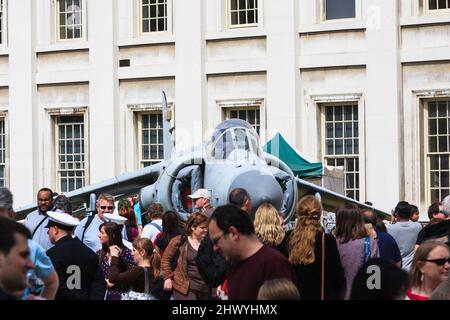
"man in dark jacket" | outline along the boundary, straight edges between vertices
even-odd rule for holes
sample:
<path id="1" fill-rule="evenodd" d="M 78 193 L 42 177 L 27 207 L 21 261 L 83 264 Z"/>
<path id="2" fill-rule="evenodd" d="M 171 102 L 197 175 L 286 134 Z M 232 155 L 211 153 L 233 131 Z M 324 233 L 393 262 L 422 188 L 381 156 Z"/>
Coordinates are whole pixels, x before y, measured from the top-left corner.
<path id="1" fill-rule="evenodd" d="M 50 241 L 55 245 L 46 252 L 51 259 L 59 278 L 59 287 L 55 300 L 103 300 L 106 289 L 106 284 L 99 265 L 98 256 L 90 249 L 80 241 L 77 237 L 73 237 L 74 228 L 80 223 L 77 219 L 65 213 L 59 212 L 47 212 L 49 219 L 48 225 Z"/>

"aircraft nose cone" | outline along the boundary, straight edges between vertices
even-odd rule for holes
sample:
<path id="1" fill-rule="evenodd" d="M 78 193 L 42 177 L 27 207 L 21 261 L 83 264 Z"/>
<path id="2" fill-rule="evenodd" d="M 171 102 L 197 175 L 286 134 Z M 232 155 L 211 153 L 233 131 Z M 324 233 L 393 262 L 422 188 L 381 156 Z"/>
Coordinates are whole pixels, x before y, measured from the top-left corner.
<path id="1" fill-rule="evenodd" d="M 281 187 L 272 174 L 259 170 L 253 170 L 242 173 L 233 180 L 229 188 L 228 195 L 234 188 L 243 188 L 249 193 L 252 203 L 252 212 L 251 217 L 254 217 L 254 213 L 261 203 L 269 202 L 279 210 L 281 209 L 283 201 L 283 193 Z"/>

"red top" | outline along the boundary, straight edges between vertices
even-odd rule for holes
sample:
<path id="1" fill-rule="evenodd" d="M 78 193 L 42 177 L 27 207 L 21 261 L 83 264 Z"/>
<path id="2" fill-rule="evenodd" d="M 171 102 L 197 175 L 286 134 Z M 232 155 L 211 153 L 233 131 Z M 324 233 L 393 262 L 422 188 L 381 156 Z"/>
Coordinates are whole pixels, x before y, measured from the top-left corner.
<path id="1" fill-rule="evenodd" d="M 418 295 L 412 293 L 412 289 L 410 287 L 407 292 L 407 295 L 410 300 L 429 300 L 429 298 L 427 297 L 422 296 Z"/>

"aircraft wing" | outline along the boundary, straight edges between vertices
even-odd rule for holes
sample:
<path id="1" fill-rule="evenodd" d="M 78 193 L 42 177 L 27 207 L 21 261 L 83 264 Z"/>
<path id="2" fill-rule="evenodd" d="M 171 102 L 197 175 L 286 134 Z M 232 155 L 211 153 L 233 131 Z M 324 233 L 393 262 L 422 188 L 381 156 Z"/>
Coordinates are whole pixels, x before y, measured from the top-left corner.
<path id="1" fill-rule="evenodd" d="M 89 204 L 90 193 L 95 193 L 97 196 L 101 193 L 109 193 L 116 197 L 116 200 L 132 194 L 138 193 L 141 188 L 151 184 L 156 181 L 163 167 L 163 163 L 159 163 L 128 173 L 94 184 L 83 187 L 64 194 L 66 196 L 71 200 L 74 211 L 84 204 Z M 17 221 L 25 218 L 27 214 L 33 211 L 37 208 L 36 204 L 26 205 L 15 209 L 17 216 Z"/>
<path id="2" fill-rule="evenodd" d="M 298 197 L 299 199 L 305 195 L 318 192 L 321 196 L 322 205 L 324 209 L 331 212 L 335 212 L 337 208 L 343 205 L 350 203 L 356 204 L 360 209 L 364 208 L 373 210 L 381 218 L 390 220 L 390 214 L 386 212 L 379 209 L 375 208 L 353 199 L 319 186 L 304 180 L 296 177 L 295 179 L 298 187 L 299 193 Z"/>

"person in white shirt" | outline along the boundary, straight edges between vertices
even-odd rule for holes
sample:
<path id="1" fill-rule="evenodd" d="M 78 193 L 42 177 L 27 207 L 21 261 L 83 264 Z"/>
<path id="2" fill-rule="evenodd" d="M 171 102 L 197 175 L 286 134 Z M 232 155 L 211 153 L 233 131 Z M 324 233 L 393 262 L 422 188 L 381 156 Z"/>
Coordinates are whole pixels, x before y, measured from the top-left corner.
<path id="1" fill-rule="evenodd" d="M 394 214 L 396 214 L 397 218 L 396 223 L 387 225 L 387 232 L 394 238 L 397 243 L 399 247 L 402 259 L 402 269 L 407 272 L 411 271 L 410 270 L 414 254 L 415 245 L 416 243 L 417 237 L 422 228 L 420 223 L 411 221 L 410 218 L 412 209 L 410 204 L 405 201 L 400 201 L 394 210 Z"/>
<path id="2" fill-rule="evenodd" d="M 25 225 L 30 231 L 32 235 L 32 239 L 35 241 L 46 251 L 54 246 L 50 241 L 48 235 L 48 229 L 46 226 L 48 221 L 48 217 L 46 212 L 51 210 L 53 206 L 53 191 L 48 188 L 41 188 L 37 194 L 37 202 L 38 208 L 34 211 L 28 214 L 25 221 Z"/>
<path id="3" fill-rule="evenodd" d="M 141 238 L 147 238 L 154 242 L 158 234 L 162 232 L 162 218 L 164 209 L 163 208 L 161 204 L 157 203 L 151 203 L 148 209 L 148 215 L 151 222 L 146 225 L 145 226 L 142 232 Z"/>
<path id="4" fill-rule="evenodd" d="M 99 228 L 101 224 L 105 222 L 104 214 L 113 212 L 115 208 L 114 198 L 112 195 L 104 193 L 105 194 L 100 194 L 96 203 L 96 214 L 93 216 L 85 217 L 76 228 L 74 233 L 85 245 L 95 252 L 99 251 L 102 247 L 98 236 L 99 234 Z M 122 232 L 122 236 L 126 239 L 126 232 Z"/>

